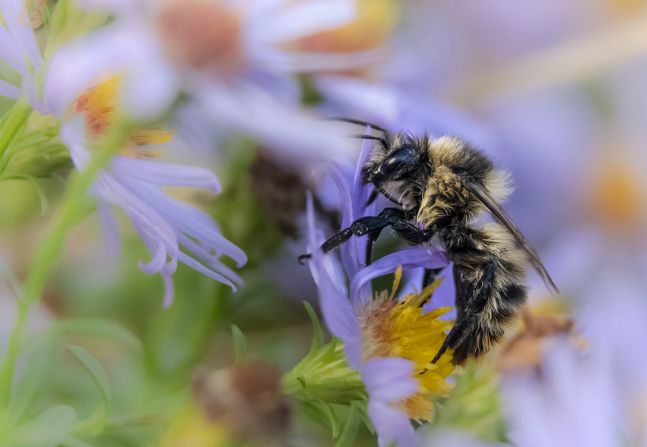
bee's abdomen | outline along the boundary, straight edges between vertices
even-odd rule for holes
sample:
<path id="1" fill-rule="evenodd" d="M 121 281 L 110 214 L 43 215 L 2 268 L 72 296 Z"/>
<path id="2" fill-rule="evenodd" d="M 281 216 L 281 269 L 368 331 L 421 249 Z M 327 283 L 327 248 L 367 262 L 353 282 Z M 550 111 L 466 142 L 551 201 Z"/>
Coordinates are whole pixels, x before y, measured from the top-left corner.
<path id="1" fill-rule="evenodd" d="M 450 258 L 454 263 L 454 279 L 456 286 L 456 297 L 457 319 L 449 347 L 454 348 L 454 362 L 463 363 L 468 357 L 481 355 L 489 350 L 503 335 L 506 325 L 526 299 L 525 272 L 525 256 L 505 230 L 500 225 L 490 225 L 481 230 L 459 225 L 444 227 L 440 232 L 440 236 Z"/>

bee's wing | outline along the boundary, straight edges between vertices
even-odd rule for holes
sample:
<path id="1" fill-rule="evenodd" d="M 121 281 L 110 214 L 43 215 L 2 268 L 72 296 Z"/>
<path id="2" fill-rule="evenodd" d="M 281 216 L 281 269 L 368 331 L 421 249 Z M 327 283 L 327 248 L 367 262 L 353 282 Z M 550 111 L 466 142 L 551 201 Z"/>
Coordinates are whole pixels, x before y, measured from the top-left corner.
<path id="1" fill-rule="evenodd" d="M 463 182 L 466 187 L 492 214 L 498 222 L 508 229 L 522 249 L 528 254 L 530 262 L 541 277 L 548 289 L 555 294 L 559 294 L 558 288 L 540 259 L 538 254 L 526 239 L 507 213 L 491 196 L 482 186 L 466 181 Z"/>

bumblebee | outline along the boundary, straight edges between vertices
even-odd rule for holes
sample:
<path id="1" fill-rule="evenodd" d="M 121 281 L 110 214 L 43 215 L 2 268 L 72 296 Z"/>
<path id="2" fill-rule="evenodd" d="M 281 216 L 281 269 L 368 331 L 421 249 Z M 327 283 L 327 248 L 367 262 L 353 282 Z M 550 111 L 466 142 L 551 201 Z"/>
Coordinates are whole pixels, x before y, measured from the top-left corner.
<path id="1" fill-rule="evenodd" d="M 436 362 L 448 349 L 453 349 L 453 363 L 462 364 L 470 357 L 477 357 L 487 352 L 503 335 L 506 325 L 527 299 L 526 277 L 527 264 L 533 265 L 553 294 L 558 292 L 557 287 L 535 251 L 500 205 L 512 191 L 508 173 L 498 168 L 486 156 L 463 141 L 454 137 L 429 138 L 426 134 L 418 137 L 404 133 L 393 133 L 375 124 L 348 118 L 336 118 L 338 120 L 371 127 L 377 134 L 353 135 L 358 138 L 374 140 L 376 144 L 372 154 L 363 167 L 363 181 L 374 186 L 369 203 L 381 195 L 394 204 L 374 216 L 362 217 L 330 237 L 321 246 L 322 252 L 328 252 L 354 236 L 367 236 L 366 264 L 370 264 L 373 246 L 383 229 L 389 227 L 399 236 L 412 245 L 429 244 L 434 239 L 445 251 L 452 263 L 456 294 L 455 301 L 457 316 L 455 323 L 432 362 Z M 474 221 L 483 212 L 490 212 L 496 223 L 479 225 Z M 424 285 L 429 284 L 439 271 L 425 271 Z M 301 255 L 300 260 L 311 256 Z"/>

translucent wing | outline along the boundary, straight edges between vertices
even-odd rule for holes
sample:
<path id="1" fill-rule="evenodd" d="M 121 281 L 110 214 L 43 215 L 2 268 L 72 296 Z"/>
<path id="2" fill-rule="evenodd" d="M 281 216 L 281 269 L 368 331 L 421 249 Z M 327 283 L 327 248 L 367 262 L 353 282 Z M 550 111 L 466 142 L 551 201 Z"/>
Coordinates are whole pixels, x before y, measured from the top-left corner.
<path id="1" fill-rule="evenodd" d="M 464 180 L 464 185 L 491 213 L 499 223 L 505 227 L 512 235 L 520 246 L 528 255 L 531 264 L 541 277 L 546 286 L 552 293 L 559 294 L 558 288 L 540 259 L 538 254 L 526 239 L 507 213 L 491 196 L 483 187 L 468 181 Z"/>

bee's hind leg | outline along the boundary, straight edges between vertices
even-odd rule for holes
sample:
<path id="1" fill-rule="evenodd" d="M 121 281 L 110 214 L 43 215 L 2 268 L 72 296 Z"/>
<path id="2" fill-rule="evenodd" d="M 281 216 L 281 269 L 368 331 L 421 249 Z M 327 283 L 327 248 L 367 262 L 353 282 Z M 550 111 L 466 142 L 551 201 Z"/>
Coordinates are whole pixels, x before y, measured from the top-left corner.
<path id="1" fill-rule="evenodd" d="M 444 266 L 440 268 L 432 269 L 425 269 L 424 272 L 422 282 L 422 288 L 423 290 L 434 282 L 439 274 L 444 270 Z"/>

